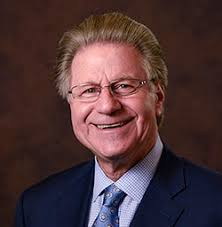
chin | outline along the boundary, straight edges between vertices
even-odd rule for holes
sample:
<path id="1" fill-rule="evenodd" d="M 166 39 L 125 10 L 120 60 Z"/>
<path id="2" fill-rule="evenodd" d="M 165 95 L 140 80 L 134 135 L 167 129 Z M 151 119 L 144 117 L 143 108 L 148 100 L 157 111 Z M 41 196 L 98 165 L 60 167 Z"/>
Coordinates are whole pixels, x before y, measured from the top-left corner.
<path id="1" fill-rule="evenodd" d="M 128 159 L 126 158 L 129 157 L 130 153 L 129 150 L 120 150 L 112 149 L 115 147 L 111 147 L 113 148 L 109 150 L 103 150 L 95 152 L 95 155 L 101 159 L 113 161 Z"/>

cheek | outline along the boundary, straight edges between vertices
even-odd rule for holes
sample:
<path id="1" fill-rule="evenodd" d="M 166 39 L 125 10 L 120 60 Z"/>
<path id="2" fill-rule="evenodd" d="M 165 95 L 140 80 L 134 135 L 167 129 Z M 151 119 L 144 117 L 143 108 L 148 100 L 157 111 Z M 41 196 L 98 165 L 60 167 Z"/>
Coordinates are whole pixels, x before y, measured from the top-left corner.
<path id="1" fill-rule="evenodd" d="M 70 105 L 71 114 L 71 118 L 73 131 L 77 139 L 83 144 L 87 144 L 86 137 L 87 139 L 88 131 L 89 131 L 85 120 L 87 115 L 85 111 L 84 112 L 82 107 L 81 109 L 78 105 L 72 105 L 71 107 Z"/>
<path id="2" fill-rule="evenodd" d="M 73 128 L 75 133 L 78 132 L 78 133 L 80 132 L 81 133 L 87 125 L 87 118 L 90 112 L 89 108 L 88 108 L 85 106 L 75 104 L 77 105 L 72 104 L 71 106 L 70 104 L 71 117 Z"/>
<path id="3" fill-rule="evenodd" d="M 156 124 L 156 116 L 155 103 L 152 97 L 150 97 L 150 98 L 143 102 L 139 105 L 137 106 L 137 110 L 138 122 L 139 126 L 142 131 L 146 131 L 149 128 Z"/>

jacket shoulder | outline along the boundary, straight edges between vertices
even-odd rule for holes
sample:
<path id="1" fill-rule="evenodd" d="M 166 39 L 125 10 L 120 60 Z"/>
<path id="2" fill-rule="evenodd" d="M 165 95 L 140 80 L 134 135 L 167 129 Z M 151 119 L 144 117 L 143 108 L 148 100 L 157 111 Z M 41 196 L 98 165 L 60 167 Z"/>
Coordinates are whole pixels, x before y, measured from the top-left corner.
<path id="1" fill-rule="evenodd" d="M 28 201 L 30 200 L 37 200 L 41 201 L 42 200 L 44 201 L 56 198 L 61 194 L 68 188 L 76 184 L 93 178 L 94 174 L 94 162 L 92 159 L 91 161 L 85 162 L 73 167 L 49 176 L 38 183 L 30 187 L 23 192 L 21 198 L 25 198 L 25 200 L 30 202 L 35 202 L 33 201 Z"/>
<path id="2" fill-rule="evenodd" d="M 220 195 L 221 197 L 222 193 L 222 174 L 218 172 L 211 170 L 206 167 L 200 166 L 193 163 L 183 158 L 182 158 L 185 168 L 185 174 L 187 181 L 187 185 L 194 186 L 196 186 L 200 190 L 204 190 L 209 193 L 211 191 L 218 192 Z"/>
<path id="3" fill-rule="evenodd" d="M 185 159 L 187 158 L 180 157 L 174 154 L 169 148 L 165 147 L 165 157 L 166 155 L 165 161 L 166 165 L 170 165 L 174 166 L 174 172 L 181 170 L 183 178 L 184 178 L 184 182 L 189 192 L 190 191 L 196 192 L 197 198 L 199 194 L 200 196 L 206 193 L 206 197 L 214 197 L 219 196 L 222 200 L 222 174 L 218 172 L 209 169 L 209 168 L 195 164 L 189 160 Z M 171 171 L 172 171 L 173 167 L 170 167 Z"/>

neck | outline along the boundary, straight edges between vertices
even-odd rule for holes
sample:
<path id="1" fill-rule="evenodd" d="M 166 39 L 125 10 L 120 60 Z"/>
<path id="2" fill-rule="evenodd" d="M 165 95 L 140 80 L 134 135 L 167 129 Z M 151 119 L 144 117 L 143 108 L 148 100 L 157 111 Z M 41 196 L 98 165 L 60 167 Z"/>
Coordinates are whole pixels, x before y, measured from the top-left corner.
<path id="1" fill-rule="evenodd" d="M 120 157 L 109 159 L 102 159 L 101 157 L 97 157 L 97 159 L 98 163 L 105 174 L 108 178 L 115 182 L 116 181 L 125 174 L 125 173 L 139 162 L 144 159 L 145 156 L 151 151 L 155 144 L 155 141 L 157 140 L 153 140 L 151 144 L 150 142 L 150 146 L 143 150 L 137 150 L 130 158 L 129 156 L 125 157 Z"/>
<path id="2" fill-rule="evenodd" d="M 124 165 L 124 166 L 119 163 L 118 164 L 115 160 L 115 162 L 105 162 L 98 159 L 98 162 L 101 168 L 105 174 L 108 178 L 115 182 L 116 181 L 127 172 L 130 167 L 128 167 Z"/>

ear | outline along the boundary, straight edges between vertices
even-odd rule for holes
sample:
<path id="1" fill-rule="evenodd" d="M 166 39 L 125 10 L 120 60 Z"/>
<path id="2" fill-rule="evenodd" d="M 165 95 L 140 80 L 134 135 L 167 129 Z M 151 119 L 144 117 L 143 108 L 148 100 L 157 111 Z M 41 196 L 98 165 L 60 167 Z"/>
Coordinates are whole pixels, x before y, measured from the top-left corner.
<path id="1" fill-rule="evenodd" d="M 165 95 L 164 89 L 160 84 L 159 82 L 158 84 L 156 84 L 155 94 L 156 100 L 155 99 L 156 104 L 155 102 L 156 110 L 156 115 L 159 116 L 163 113 L 164 109 Z"/>
<path id="2" fill-rule="evenodd" d="M 66 98 L 66 100 L 70 106 L 71 102 L 72 104 L 72 97 L 69 93 Z"/>

